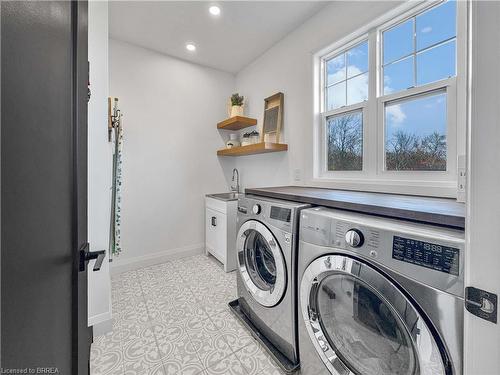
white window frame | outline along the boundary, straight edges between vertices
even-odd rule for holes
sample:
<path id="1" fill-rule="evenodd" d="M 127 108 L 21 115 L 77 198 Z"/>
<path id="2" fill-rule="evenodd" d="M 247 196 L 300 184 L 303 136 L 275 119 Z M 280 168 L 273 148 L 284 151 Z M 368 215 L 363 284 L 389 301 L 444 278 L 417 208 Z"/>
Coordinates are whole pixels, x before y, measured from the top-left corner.
<path id="1" fill-rule="evenodd" d="M 350 49 L 363 42 L 368 40 L 368 34 L 364 34 L 343 45 L 341 49 L 337 49 L 322 57 L 320 62 L 321 76 L 320 78 L 322 87 L 320 95 L 320 115 L 322 125 L 319 130 L 320 134 L 320 148 L 321 168 L 323 172 L 329 174 L 334 173 L 338 177 L 350 178 L 359 176 L 361 174 L 365 174 L 366 170 L 365 165 L 365 157 L 367 156 L 365 150 L 365 139 L 366 135 L 365 131 L 366 127 L 365 122 L 368 118 L 368 101 L 363 101 L 359 103 L 348 105 L 325 112 L 326 104 L 326 67 L 326 63 L 329 59 L 346 52 Z M 346 171 L 328 171 L 327 162 L 328 156 L 327 151 L 326 122 L 327 118 L 336 115 L 352 112 L 362 110 L 363 128 L 363 144 L 362 148 L 363 152 L 363 156 L 362 170 Z M 368 73 L 370 81 L 370 64 L 368 64 Z M 368 50 L 370 55 L 370 45 L 368 45 Z M 346 78 L 346 87 L 347 85 L 347 76 Z"/>
<path id="2" fill-rule="evenodd" d="M 377 128 L 379 148 L 377 158 L 377 171 L 381 178 L 385 178 L 390 180 L 403 179 L 411 180 L 416 179 L 434 183 L 439 182 L 453 181 L 454 186 L 456 186 L 457 170 L 456 161 L 457 157 L 456 112 L 456 78 L 450 78 L 422 86 L 416 87 L 396 93 L 377 98 L 378 115 Z M 447 96 L 447 104 L 446 108 L 447 112 L 447 167 L 446 171 L 396 171 L 386 170 L 385 165 L 385 107 L 386 103 L 408 100 L 414 98 L 429 96 L 438 92 L 446 92 Z"/>
<path id="3" fill-rule="evenodd" d="M 456 76 L 383 96 L 383 84 L 381 52 L 382 32 L 442 2 L 434 2 L 407 2 L 336 43 L 315 53 L 313 57 L 314 73 L 314 112 L 312 174 L 308 181 L 311 185 L 347 189 L 451 197 L 457 197 L 457 156 L 465 154 L 466 127 L 467 37 L 467 2 L 457 1 Z M 385 171 L 385 120 L 384 105 L 389 102 L 440 90 L 447 92 L 447 171 Z M 325 112 L 325 61 L 351 48 L 368 39 L 369 66 L 368 71 L 369 77 L 368 100 L 363 102 Z M 360 109 L 363 113 L 363 167 L 361 171 L 328 171 L 327 162 L 326 117 L 354 111 Z"/>
<path id="4" fill-rule="evenodd" d="M 367 34 L 353 40 L 349 44 L 344 45 L 342 49 L 333 51 L 334 52 L 322 57 L 321 62 L 321 75 L 322 73 L 321 81 L 323 85 L 322 95 L 322 102 L 321 104 L 322 112 L 326 112 L 327 102 L 325 93 L 328 87 L 325 83 L 327 82 L 327 62 L 333 58 L 346 53 L 351 49 L 365 42 L 369 41 Z M 330 87 L 337 84 L 344 82 L 346 83 L 346 103 L 347 101 L 347 84 L 348 80 L 367 73 L 370 75 L 369 72 L 370 67 L 368 64 L 368 71 L 355 76 L 349 77 L 347 75 L 347 59 L 345 60 L 346 68 L 346 77 L 342 80 L 330 85 Z M 354 105 L 347 105 L 345 106 L 328 111 L 329 112 L 334 112 L 342 108 L 345 108 Z M 370 54 L 370 47 L 368 44 L 368 50 Z"/>

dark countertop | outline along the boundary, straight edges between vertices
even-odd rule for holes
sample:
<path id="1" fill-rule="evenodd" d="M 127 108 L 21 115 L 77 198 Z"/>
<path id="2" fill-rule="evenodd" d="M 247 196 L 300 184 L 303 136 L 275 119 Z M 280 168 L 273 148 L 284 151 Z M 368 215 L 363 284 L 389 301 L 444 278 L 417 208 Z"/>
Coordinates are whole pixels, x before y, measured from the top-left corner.
<path id="1" fill-rule="evenodd" d="M 245 189 L 245 194 L 250 194 L 323 206 L 395 218 L 464 229 L 465 225 L 465 204 L 452 199 L 414 196 L 366 192 L 339 190 L 300 186 L 285 186 L 283 187 L 257 188 Z"/>

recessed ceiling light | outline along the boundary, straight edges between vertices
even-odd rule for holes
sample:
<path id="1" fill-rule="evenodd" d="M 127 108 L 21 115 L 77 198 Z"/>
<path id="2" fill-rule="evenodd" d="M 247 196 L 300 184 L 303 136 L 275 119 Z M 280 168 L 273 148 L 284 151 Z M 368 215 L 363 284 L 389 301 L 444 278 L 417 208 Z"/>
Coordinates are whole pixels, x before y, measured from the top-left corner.
<path id="1" fill-rule="evenodd" d="M 187 50 L 192 52 L 196 50 L 196 46 L 195 45 L 191 43 L 187 43 L 186 46 L 186 48 Z"/>
<path id="2" fill-rule="evenodd" d="M 209 11 L 212 15 L 217 16 L 220 14 L 221 10 L 218 6 L 211 6 L 209 9 Z"/>

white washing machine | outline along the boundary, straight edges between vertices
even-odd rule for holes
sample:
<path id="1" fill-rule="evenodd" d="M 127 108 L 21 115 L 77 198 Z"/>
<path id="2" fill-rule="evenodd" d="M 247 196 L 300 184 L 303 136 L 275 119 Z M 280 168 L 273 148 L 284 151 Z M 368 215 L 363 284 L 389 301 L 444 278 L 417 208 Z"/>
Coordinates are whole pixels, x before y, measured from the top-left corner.
<path id="1" fill-rule="evenodd" d="M 237 241 L 238 267 L 237 278 L 238 300 L 229 304 L 233 311 L 265 346 L 286 372 L 292 372 L 298 368 L 296 285 L 296 252 L 299 214 L 301 209 L 309 207 L 309 205 L 261 197 L 246 195 L 238 200 L 238 228 Z"/>
<path id="2" fill-rule="evenodd" d="M 311 208 L 301 212 L 298 264 L 299 308 L 299 349 L 302 375 L 332 374 L 339 375 L 361 374 L 369 375 L 462 375 L 464 294 L 464 232 L 456 230 L 323 208 Z"/>

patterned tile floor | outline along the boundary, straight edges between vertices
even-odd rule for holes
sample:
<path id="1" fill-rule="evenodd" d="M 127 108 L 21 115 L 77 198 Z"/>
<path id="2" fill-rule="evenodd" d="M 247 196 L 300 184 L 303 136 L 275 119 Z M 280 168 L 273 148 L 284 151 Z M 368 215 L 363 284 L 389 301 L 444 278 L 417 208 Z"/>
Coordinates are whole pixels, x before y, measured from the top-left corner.
<path id="1" fill-rule="evenodd" d="M 236 272 L 226 274 L 217 261 L 204 255 L 199 255 L 120 274 L 112 278 L 113 332 L 95 338 L 91 351 L 91 375 L 210 375 L 214 374 L 257 375 L 278 375 L 283 374 L 265 351 L 230 313 L 226 303 L 236 298 Z"/>

